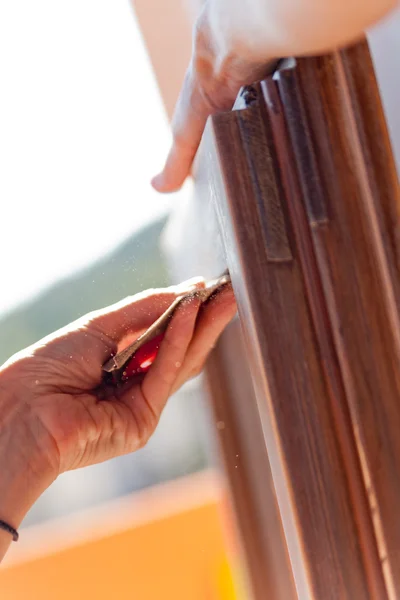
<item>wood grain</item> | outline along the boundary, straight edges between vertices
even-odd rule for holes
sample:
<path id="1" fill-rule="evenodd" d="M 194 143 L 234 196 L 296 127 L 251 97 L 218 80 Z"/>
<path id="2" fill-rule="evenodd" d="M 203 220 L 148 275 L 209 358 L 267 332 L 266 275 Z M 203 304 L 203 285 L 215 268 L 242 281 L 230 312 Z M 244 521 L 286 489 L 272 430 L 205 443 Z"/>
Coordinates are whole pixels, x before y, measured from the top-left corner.
<path id="1" fill-rule="evenodd" d="M 265 201 L 255 191 L 248 173 L 239 120 L 249 120 L 252 112 L 260 110 L 259 105 L 239 112 L 234 122 L 229 114 L 214 118 L 213 125 L 227 190 L 225 210 L 232 216 L 232 238 L 226 230 L 226 248 L 235 244 L 235 252 L 242 258 L 239 271 L 231 271 L 250 359 L 267 447 L 298 593 L 301 598 L 370 598 L 361 550 L 357 543 L 356 524 L 351 508 L 341 453 L 331 425 L 332 418 L 328 400 L 328 393 L 321 368 L 296 245 L 292 243 L 292 260 L 283 264 L 268 260 L 257 203 Z M 267 157 L 260 153 L 258 169 L 268 173 L 272 188 L 278 188 L 283 200 L 283 193 L 274 148 L 270 145 Z M 265 138 L 271 140 L 272 136 L 266 125 Z"/>
<path id="2" fill-rule="evenodd" d="M 399 188 L 372 66 L 366 42 L 326 58 L 298 61 L 299 87 L 302 92 L 306 113 L 304 121 L 308 125 L 329 210 L 329 222 L 325 225 L 312 223 L 311 231 L 337 351 L 370 501 L 380 555 L 383 562 L 388 593 L 394 598 L 400 591 L 399 521 L 394 516 L 400 498 L 399 381 L 399 286 L 398 253 Z M 283 99 L 286 113 L 290 113 L 290 87 L 280 78 L 278 83 Z M 296 127 L 291 126 L 291 141 L 301 153 L 296 139 Z M 293 121 L 288 117 L 289 128 Z"/>
<path id="3" fill-rule="evenodd" d="M 394 516 L 400 500 L 399 396 L 398 247 L 398 186 L 367 45 L 363 42 L 342 52 L 323 57 L 283 61 L 274 75 L 247 94 L 248 102 L 237 103 L 238 111 L 213 117 L 212 129 L 224 186 L 216 201 L 242 322 L 282 519 L 299 598 L 394 598 L 400 589 L 398 520 Z"/>
<path id="4" fill-rule="evenodd" d="M 243 340 L 240 324 L 237 319 L 222 336 L 207 365 L 206 372 L 212 408 L 216 423 L 224 425 L 217 428 L 222 460 L 230 489 L 231 497 L 248 572 L 249 586 L 254 600 L 264 600 L 268 597 L 278 600 L 295 600 L 297 596 L 275 491 L 265 439 L 249 367 L 250 361 Z M 196 247 L 196 259 L 202 261 L 202 268 L 207 270 L 221 267 L 226 258 L 227 248 L 221 239 L 216 245 L 215 234 L 216 214 L 210 211 L 210 204 L 219 209 L 219 199 L 226 194 L 221 170 L 217 168 L 218 159 L 210 128 L 205 133 L 198 157 L 196 184 L 196 192 L 192 201 L 195 218 L 191 224 L 191 234 L 199 237 Z M 219 222 L 224 224 L 217 237 L 224 237 L 224 232 L 230 225 L 220 213 Z M 236 269 L 236 255 L 230 255 L 230 263 Z M 208 253 L 214 248 L 214 256 Z"/>
<path id="5" fill-rule="evenodd" d="M 267 453 L 245 347 L 243 343 L 240 322 L 236 319 L 222 335 L 205 369 L 206 388 L 210 402 L 211 414 L 211 434 L 215 436 L 220 450 L 220 464 L 229 490 L 239 544 L 242 549 L 243 563 L 248 594 L 245 598 L 284 600 L 293 600 L 297 598 Z M 215 210 L 217 198 L 224 193 L 223 181 L 220 170 L 215 169 L 217 158 L 209 129 L 204 137 L 195 168 L 196 176 L 194 193 L 176 210 L 165 233 L 163 247 L 168 259 L 171 274 L 176 283 L 196 273 L 211 279 L 226 267 L 226 255 Z"/>
<path id="6" fill-rule="evenodd" d="M 396 516 L 400 500 L 400 209 L 399 186 L 368 46 L 364 40 L 347 49 L 320 57 L 282 60 L 271 77 L 241 91 L 233 111 L 215 115 L 208 124 L 198 156 L 195 204 L 197 209 L 195 222 L 186 223 L 195 239 L 190 253 L 192 264 L 204 264 L 207 277 L 222 258 L 229 268 L 239 308 L 241 334 L 237 322 L 224 334 L 208 366 L 213 414 L 224 427 L 217 430 L 247 564 L 254 599 L 391 600 L 400 597 L 400 519 Z M 216 247 L 219 259 L 212 259 Z"/>

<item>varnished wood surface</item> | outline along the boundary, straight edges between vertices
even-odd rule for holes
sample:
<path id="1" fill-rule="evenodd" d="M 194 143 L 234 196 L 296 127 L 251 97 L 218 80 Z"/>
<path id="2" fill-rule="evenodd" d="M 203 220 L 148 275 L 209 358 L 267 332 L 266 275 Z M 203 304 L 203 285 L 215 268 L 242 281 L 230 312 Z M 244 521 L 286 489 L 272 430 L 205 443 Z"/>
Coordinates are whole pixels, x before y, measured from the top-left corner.
<path id="1" fill-rule="evenodd" d="M 231 490 L 232 505 L 235 512 L 239 534 L 243 544 L 244 562 L 247 566 L 249 577 L 249 588 L 251 596 L 255 600 L 270 598 L 277 600 L 295 600 L 297 597 L 287 551 L 266 448 L 258 413 L 251 407 L 257 407 L 247 363 L 239 322 L 235 321 L 225 332 L 208 363 L 206 372 L 214 414 L 222 452 L 222 460 Z"/>
<path id="2" fill-rule="evenodd" d="M 310 132 L 306 127 L 304 109 L 300 95 L 299 85 L 292 64 L 287 71 L 284 66 L 275 76 L 280 86 L 288 91 L 290 102 L 285 103 L 286 126 L 280 98 L 274 81 L 269 81 L 262 84 L 265 101 L 269 109 L 273 138 L 277 153 L 288 210 L 293 227 L 293 233 L 296 243 L 302 268 L 308 302 L 310 307 L 322 368 L 326 381 L 332 417 L 332 427 L 337 437 L 343 460 L 355 520 L 368 578 L 374 596 L 380 597 L 383 587 L 383 583 L 378 550 L 376 542 L 367 494 L 362 474 L 361 462 L 357 452 L 357 445 L 338 361 L 334 346 L 331 326 L 326 308 L 308 223 L 326 225 L 328 221 L 328 215 L 322 180 L 318 171 L 317 160 L 312 143 Z M 315 101 L 313 107 L 318 116 L 318 105 Z M 298 202 L 303 190 L 304 203 Z M 297 158 L 298 163 L 297 176 L 294 167 Z M 288 135 L 294 128 L 292 140 Z"/>
<path id="3" fill-rule="evenodd" d="M 244 346 L 236 324 L 224 334 L 208 368 L 215 419 L 225 426 L 218 431 L 255 599 L 382 600 L 400 598 L 400 519 L 396 516 L 400 502 L 400 434 L 399 197 L 398 182 L 367 44 L 362 42 L 346 50 L 323 57 L 284 60 L 273 76 L 243 92 L 231 113 L 216 115 L 208 125 L 198 158 L 195 219 L 185 221 L 189 263 L 207 268 L 203 275 L 215 275 L 212 269 L 228 263 L 238 303 Z M 219 231 L 216 227 L 213 204 L 218 215 Z M 286 573 L 287 587 L 281 586 Z M 279 526 L 270 527 L 274 518 Z"/>
<path id="4" fill-rule="evenodd" d="M 285 541 L 261 423 L 239 321 L 235 320 L 223 334 L 208 363 L 205 372 L 210 401 L 212 418 L 212 431 L 218 439 L 221 461 L 227 481 L 247 574 L 248 592 L 245 599 L 264 600 L 268 598 L 275 600 L 296 600 L 296 594 Z M 215 170 L 216 159 L 215 148 L 210 137 L 206 135 L 199 153 L 196 168 L 196 182 L 194 194 L 178 208 L 165 233 L 163 248 L 168 258 L 171 273 L 176 282 L 199 273 L 208 278 L 216 275 L 226 267 L 226 254 L 215 212 L 215 201 L 224 190 L 220 171 Z"/>
<path id="5" fill-rule="evenodd" d="M 247 107 L 213 118 L 212 131 L 218 156 L 215 172 L 223 171 L 223 183 L 215 197 L 246 340 L 270 460 L 299 598 L 396 598 L 400 590 L 398 521 L 395 507 L 400 504 L 399 374 L 398 313 L 398 185 L 366 43 L 361 43 L 347 50 L 326 57 L 288 61 L 254 93 L 248 95 Z"/>
<path id="6" fill-rule="evenodd" d="M 379 551 L 383 563 L 388 593 L 395 598 L 400 592 L 399 520 L 394 517 L 400 498 L 400 442 L 398 434 L 400 412 L 399 397 L 399 296 L 398 245 L 399 203 L 398 184 L 370 58 L 365 44 L 360 44 L 343 53 L 333 55 L 330 60 L 300 61 L 298 68 L 308 124 L 318 163 L 317 170 L 322 180 L 328 216 L 327 223 L 312 222 L 311 230 L 342 373 L 360 456 L 363 462 L 365 483 L 369 493 Z M 291 101 L 286 97 L 285 112 Z M 316 117 L 318 104 L 322 113 Z"/>
<path id="7" fill-rule="evenodd" d="M 239 321 L 235 320 L 223 334 L 207 365 L 205 373 L 212 414 L 212 431 L 218 439 L 221 459 L 220 463 L 224 470 L 229 490 L 247 575 L 248 593 L 245 599 L 263 600 L 270 598 L 277 600 L 296 600 L 296 594 L 273 483 L 261 424 Z M 195 192 L 185 205 L 178 209 L 166 232 L 164 247 L 174 279 L 178 282 L 196 273 L 211 277 L 225 268 L 226 258 L 214 209 L 215 196 L 221 193 L 221 176 L 214 169 L 215 162 L 214 149 L 205 139 L 199 155 Z"/>
<path id="8" fill-rule="evenodd" d="M 291 249 L 292 258 L 278 262 L 276 254 L 270 262 L 265 247 L 263 225 L 260 216 L 272 190 L 280 191 L 280 183 L 275 176 L 277 166 L 275 156 L 254 153 L 257 146 L 253 146 L 253 177 L 258 170 L 264 169 L 271 182 L 265 195 L 255 194 L 243 149 L 240 126 L 251 118 L 251 113 L 260 109 L 256 106 L 239 113 L 234 122 L 230 115 L 214 119 L 214 128 L 223 171 L 226 179 L 228 205 L 220 209 L 229 211 L 232 219 L 232 232 L 226 231 L 226 247 L 235 246 L 235 251 L 241 259 L 240 268 L 231 272 L 245 334 L 269 455 L 291 559 L 300 598 L 369 598 L 360 546 L 350 542 L 357 539 L 355 521 L 351 509 L 342 460 L 332 427 L 326 385 L 322 374 L 305 293 L 301 269 L 294 244 Z M 276 246 L 283 248 L 283 257 L 287 256 L 287 240 L 291 232 L 278 230 Z M 258 135 L 271 140 L 271 132 L 258 131 Z M 247 127 L 253 143 L 256 131 Z M 267 145 L 259 144 L 266 152 Z M 255 163 L 260 158 L 264 164 Z M 234 160 L 235 169 L 230 168 Z"/>

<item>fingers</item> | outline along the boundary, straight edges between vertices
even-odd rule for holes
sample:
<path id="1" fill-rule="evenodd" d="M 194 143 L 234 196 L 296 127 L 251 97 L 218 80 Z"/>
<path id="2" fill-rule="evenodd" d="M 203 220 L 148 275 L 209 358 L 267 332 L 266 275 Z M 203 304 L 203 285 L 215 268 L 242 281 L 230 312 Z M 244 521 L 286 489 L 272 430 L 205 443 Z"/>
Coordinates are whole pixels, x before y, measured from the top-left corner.
<path id="1" fill-rule="evenodd" d="M 102 311 L 89 315 L 88 330 L 94 330 L 100 333 L 116 343 L 120 342 L 123 338 L 133 332 L 146 329 L 156 321 L 167 309 L 177 297 L 188 292 L 193 289 L 197 288 L 204 287 L 205 283 L 204 278 L 194 278 L 179 285 L 164 289 L 154 290 L 149 290 L 145 292 L 124 300 Z"/>
<path id="2" fill-rule="evenodd" d="M 157 425 L 163 409 L 170 395 L 196 370 L 202 365 L 221 332 L 235 314 L 236 307 L 231 287 L 227 287 L 220 292 L 199 312 L 201 301 L 195 297 L 183 302 L 178 308 L 169 326 L 162 342 L 156 359 L 146 376 L 126 383 L 126 387 L 115 396 L 115 389 L 112 395 L 129 409 L 128 415 L 133 418 L 129 420 L 133 433 L 129 437 L 134 440 L 135 449 L 144 445 L 152 434 Z"/>
<path id="3" fill-rule="evenodd" d="M 166 193 L 178 190 L 182 185 L 190 172 L 192 164 L 199 146 L 208 117 L 212 114 L 222 111 L 231 109 L 240 88 L 240 83 L 218 75 L 208 49 L 204 52 L 197 52 L 193 57 L 192 63 L 187 72 L 181 92 L 178 99 L 172 123 L 173 143 L 165 164 L 163 171 L 152 180 L 153 187 L 159 192 Z M 199 39 L 205 37 L 200 35 Z M 205 41 L 206 48 L 208 45 Z"/>
<path id="4" fill-rule="evenodd" d="M 212 114 L 222 111 L 230 110 L 241 87 L 258 80 L 271 70 L 272 62 L 254 55 L 245 45 L 230 51 L 220 49 L 220 42 L 216 39 L 214 30 L 210 23 L 209 9 L 212 4 L 205 3 L 197 21 L 194 32 L 192 58 L 176 107 L 172 124 L 173 143 L 162 172 L 152 180 L 153 188 L 162 193 L 174 192 L 180 188 L 189 174 L 208 118 Z"/>
<path id="5" fill-rule="evenodd" d="M 237 308 L 232 288 L 229 284 L 205 305 L 200 314 L 198 319 L 195 332 L 187 353 L 184 362 L 174 385 L 173 392 L 177 391 L 186 381 L 200 372 L 210 352 L 215 345 L 219 337 L 223 331 L 236 314 Z"/>
<path id="6" fill-rule="evenodd" d="M 200 143 L 207 119 L 212 110 L 200 92 L 197 80 L 190 68 L 186 75 L 181 93 L 178 99 L 172 123 L 173 143 L 162 172 L 152 180 L 153 188 L 160 192 L 166 193 L 178 190 L 183 184 L 190 172 L 193 161 Z"/>
<path id="7" fill-rule="evenodd" d="M 186 301 L 183 301 L 177 310 L 167 330 L 154 363 L 140 385 L 140 395 L 128 393 L 121 399 L 130 405 L 133 411 L 137 411 L 141 403 L 144 399 L 154 421 L 154 427 L 157 422 L 170 394 L 183 363 L 194 332 L 197 316 L 201 302 L 197 297 L 192 297 Z"/>
<path id="8" fill-rule="evenodd" d="M 88 390 L 98 386 L 102 379 L 102 365 L 118 348 L 131 333 L 143 331 L 155 322 L 177 297 L 194 289 L 204 287 L 205 283 L 203 278 L 196 278 L 177 286 L 159 290 L 151 290 L 127 299 L 103 310 L 92 313 L 46 338 L 29 350 L 30 355 L 34 354 L 39 358 L 49 360 L 57 364 L 58 381 L 70 389 L 77 389 Z M 45 378 L 50 379 L 48 373 Z"/>

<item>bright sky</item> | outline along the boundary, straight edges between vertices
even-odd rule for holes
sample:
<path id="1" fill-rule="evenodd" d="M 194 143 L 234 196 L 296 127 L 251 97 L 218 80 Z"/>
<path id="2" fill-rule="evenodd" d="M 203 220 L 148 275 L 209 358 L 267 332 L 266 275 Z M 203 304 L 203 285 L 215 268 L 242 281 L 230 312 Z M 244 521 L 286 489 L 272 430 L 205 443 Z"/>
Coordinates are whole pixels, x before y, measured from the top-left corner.
<path id="1" fill-rule="evenodd" d="M 25 299 L 56 279 L 88 263 L 111 248 L 167 206 L 167 201 L 151 190 L 148 182 L 162 164 L 169 141 L 167 122 L 129 0 L 9 0 L 0 2 L 0 202 L 1 209 L 0 258 L 0 312 Z"/>

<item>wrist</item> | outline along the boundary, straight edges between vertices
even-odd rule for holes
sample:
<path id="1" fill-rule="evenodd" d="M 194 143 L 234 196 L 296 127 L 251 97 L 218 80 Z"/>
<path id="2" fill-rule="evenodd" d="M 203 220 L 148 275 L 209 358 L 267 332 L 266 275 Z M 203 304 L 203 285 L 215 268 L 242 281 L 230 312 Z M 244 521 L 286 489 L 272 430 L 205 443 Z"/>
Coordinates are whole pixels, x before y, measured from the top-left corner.
<path id="1" fill-rule="evenodd" d="M 17 529 L 28 511 L 35 502 L 56 477 L 56 468 L 47 461 L 43 446 L 46 435 L 41 424 L 35 417 L 34 412 L 26 398 L 6 383 L 2 371 L 0 373 L 0 518 Z"/>

